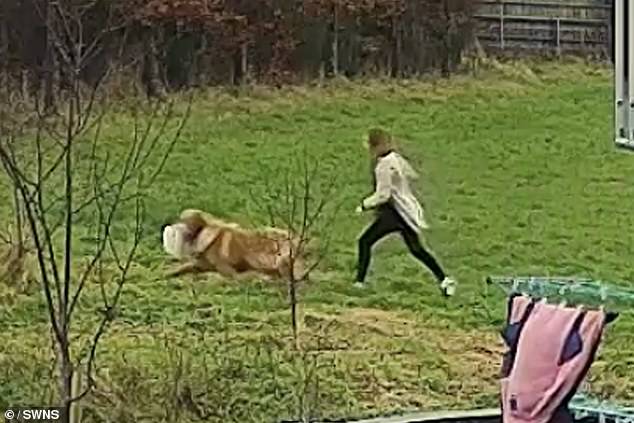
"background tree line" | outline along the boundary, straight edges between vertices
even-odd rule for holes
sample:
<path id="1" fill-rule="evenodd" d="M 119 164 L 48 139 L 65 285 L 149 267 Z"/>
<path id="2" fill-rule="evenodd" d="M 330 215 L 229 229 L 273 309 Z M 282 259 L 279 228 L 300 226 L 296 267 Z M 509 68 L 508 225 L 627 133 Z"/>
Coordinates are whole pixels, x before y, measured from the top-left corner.
<path id="1" fill-rule="evenodd" d="M 11 279 L 40 282 L 55 351 L 54 377 L 58 379 L 55 401 L 65 409 L 63 422 L 81 422 L 81 402 L 96 386 L 97 351 L 100 340 L 118 315 L 118 304 L 144 234 L 146 212 L 145 199 L 181 135 L 191 109 L 191 97 L 185 108 L 177 95 L 164 101 L 145 101 L 137 89 L 125 91 L 126 119 L 119 119 L 117 126 L 129 125 L 129 137 L 115 141 L 102 135 L 117 101 L 112 88 L 143 88 L 148 97 L 161 97 L 166 93 L 197 87 L 259 83 L 278 85 L 340 75 L 351 77 L 364 74 L 402 77 L 437 70 L 447 75 L 455 69 L 471 30 L 469 0 L 0 0 L 0 168 L 3 172 L 2 188 L 13 194 L 13 232 L 0 262 Z M 302 246 L 309 242 L 306 234 L 325 207 L 311 182 L 317 169 L 305 157 L 299 185 L 285 185 L 282 195 L 273 190 L 268 195 L 279 205 L 285 198 L 284 227 L 300 234 Z M 296 346 L 299 350 L 298 286 L 292 274 L 289 283 L 291 321 Z M 98 305 L 87 309 L 99 317 L 80 321 L 82 299 L 91 288 L 98 292 Z M 90 333 L 79 343 L 79 322 L 96 322 L 82 333 Z"/>
<path id="2" fill-rule="evenodd" d="M 134 70 L 125 77 L 139 80 L 149 96 L 193 86 L 236 84 L 252 82 L 279 84 L 329 76 L 388 75 L 394 77 L 413 76 L 432 71 L 448 74 L 454 71 L 472 32 L 472 2 L 466 0 L 4 0 L 0 4 L 0 68 L 2 88 L 5 92 L 20 92 L 25 95 L 42 94 L 46 103 L 53 103 L 56 89 L 68 79 L 59 63 L 70 58 L 59 57 L 60 44 L 71 43 L 79 37 L 93 43 L 80 71 L 82 81 L 94 85 L 112 68 Z M 65 19 L 81 22 L 80 34 L 71 34 Z M 82 16 L 67 17 L 63 10 L 81 10 Z"/>

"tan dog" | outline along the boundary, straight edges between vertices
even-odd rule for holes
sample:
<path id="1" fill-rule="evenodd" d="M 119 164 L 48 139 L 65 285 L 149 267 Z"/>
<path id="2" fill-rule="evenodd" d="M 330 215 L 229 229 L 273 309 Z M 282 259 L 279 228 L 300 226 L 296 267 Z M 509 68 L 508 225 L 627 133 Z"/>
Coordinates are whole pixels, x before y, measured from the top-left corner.
<path id="1" fill-rule="evenodd" d="M 189 209 L 182 212 L 177 222 L 162 228 L 163 245 L 166 252 L 179 259 L 187 262 L 168 275 L 175 276 L 195 272 L 216 271 L 225 276 L 232 277 L 253 272 L 273 278 L 290 278 L 291 261 L 293 263 L 293 276 L 297 281 L 305 278 L 305 268 L 303 256 L 291 259 L 291 254 L 296 254 L 298 241 L 286 231 L 275 228 L 268 228 L 261 230 L 249 230 L 241 227 L 237 224 L 226 222 L 200 210 Z"/>

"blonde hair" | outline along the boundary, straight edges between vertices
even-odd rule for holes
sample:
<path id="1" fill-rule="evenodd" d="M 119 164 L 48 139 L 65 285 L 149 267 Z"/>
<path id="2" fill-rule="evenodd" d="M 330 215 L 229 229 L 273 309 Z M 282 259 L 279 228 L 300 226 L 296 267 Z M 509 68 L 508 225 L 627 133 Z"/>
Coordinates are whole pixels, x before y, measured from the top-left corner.
<path id="1" fill-rule="evenodd" d="M 394 148 L 394 144 L 392 136 L 386 131 L 382 129 L 378 128 L 374 128 L 369 130 L 368 137 L 368 145 L 372 154 L 376 157 L 380 156 L 388 152 Z"/>

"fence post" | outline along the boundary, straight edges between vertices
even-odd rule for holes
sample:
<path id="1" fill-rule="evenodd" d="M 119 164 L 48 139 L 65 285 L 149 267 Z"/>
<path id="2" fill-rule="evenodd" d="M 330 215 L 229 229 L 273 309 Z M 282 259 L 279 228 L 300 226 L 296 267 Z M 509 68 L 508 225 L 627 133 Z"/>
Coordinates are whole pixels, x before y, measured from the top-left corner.
<path id="1" fill-rule="evenodd" d="M 561 19 L 557 18 L 556 20 L 555 18 L 555 36 L 557 37 L 555 41 L 556 42 L 557 50 L 557 56 L 561 56 Z"/>
<path id="2" fill-rule="evenodd" d="M 500 1 L 500 16 L 499 21 L 500 19 L 499 28 L 500 47 L 502 50 L 505 48 L 504 29 L 504 19 L 505 5 L 504 1 Z"/>

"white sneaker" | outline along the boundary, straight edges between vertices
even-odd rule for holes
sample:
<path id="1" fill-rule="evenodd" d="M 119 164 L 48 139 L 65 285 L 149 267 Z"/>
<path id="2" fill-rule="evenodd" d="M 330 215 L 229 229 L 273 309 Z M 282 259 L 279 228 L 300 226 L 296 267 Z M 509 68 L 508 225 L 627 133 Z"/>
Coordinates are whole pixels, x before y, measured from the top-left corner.
<path id="1" fill-rule="evenodd" d="M 366 286 L 366 284 L 362 282 L 355 282 L 353 286 L 358 289 L 364 289 Z"/>
<path id="2" fill-rule="evenodd" d="M 450 277 L 445 277 L 445 279 L 440 283 L 440 287 L 442 290 L 444 295 L 448 297 L 452 296 L 455 294 L 457 282 L 452 278 Z"/>

